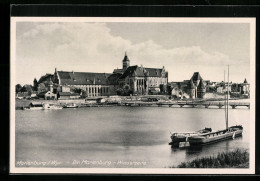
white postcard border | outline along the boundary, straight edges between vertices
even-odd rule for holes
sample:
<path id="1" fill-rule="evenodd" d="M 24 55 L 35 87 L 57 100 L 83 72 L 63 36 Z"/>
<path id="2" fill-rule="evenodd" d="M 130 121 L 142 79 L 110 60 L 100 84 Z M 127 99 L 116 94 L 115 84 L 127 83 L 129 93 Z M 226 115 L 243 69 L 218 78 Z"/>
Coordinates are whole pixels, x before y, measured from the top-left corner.
<path id="1" fill-rule="evenodd" d="M 255 172 L 255 66 L 256 22 L 256 18 L 160 18 L 156 17 L 150 18 L 138 17 L 140 18 L 106 17 L 11 17 L 11 23 L 10 31 L 11 29 L 10 60 L 10 159 L 10 174 L 27 173 L 61 173 L 66 174 L 70 173 L 95 174 L 254 174 Z M 161 22 L 184 23 L 250 23 L 250 151 L 249 168 L 247 169 L 242 168 L 234 169 L 229 169 L 225 168 L 217 169 L 208 168 L 204 169 L 172 168 L 100 168 L 25 168 L 15 167 L 15 63 L 16 41 L 16 22 Z"/>

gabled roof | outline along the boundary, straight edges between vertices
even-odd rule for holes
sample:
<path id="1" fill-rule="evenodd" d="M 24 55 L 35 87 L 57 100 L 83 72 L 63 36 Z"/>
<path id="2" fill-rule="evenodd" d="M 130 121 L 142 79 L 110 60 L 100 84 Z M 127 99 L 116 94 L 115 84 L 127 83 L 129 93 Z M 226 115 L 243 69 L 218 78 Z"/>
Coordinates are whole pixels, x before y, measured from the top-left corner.
<path id="1" fill-rule="evenodd" d="M 134 66 L 129 66 L 120 78 L 121 79 L 123 79 L 130 75 L 131 76 L 135 76 L 133 75 L 137 76 L 137 73 L 134 73 L 136 70 L 138 66 L 136 65 Z"/>
<path id="2" fill-rule="evenodd" d="M 123 74 L 124 73 L 124 69 L 114 69 L 113 74 L 115 73 L 119 73 Z"/>
<path id="3" fill-rule="evenodd" d="M 149 73 L 147 74 L 151 77 L 161 77 L 162 69 L 154 68 L 145 68 L 145 70 Z"/>
<path id="4" fill-rule="evenodd" d="M 145 76 L 152 77 L 161 77 L 162 75 L 162 69 L 154 68 L 150 68 L 138 67 L 136 64 L 135 66 L 131 66 L 126 69 L 126 70 L 120 78 L 121 79 L 123 79 L 128 76 L 145 77 Z"/>
<path id="5" fill-rule="evenodd" d="M 118 79 L 123 75 L 120 73 L 115 73 L 111 75 L 108 77 L 109 84 L 118 84 Z"/>
<path id="6" fill-rule="evenodd" d="M 199 72 L 194 72 L 193 76 L 191 78 L 192 81 L 203 80 L 202 77 L 201 77 Z"/>
<path id="7" fill-rule="evenodd" d="M 107 77 L 112 74 L 102 73 L 97 73 L 79 72 L 71 72 L 60 71 L 56 72 L 58 73 L 60 80 L 60 84 L 63 85 L 67 84 L 68 85 L 94 85 L 92 84 L 99 85 L 107 85 L 108 83 Z"/>

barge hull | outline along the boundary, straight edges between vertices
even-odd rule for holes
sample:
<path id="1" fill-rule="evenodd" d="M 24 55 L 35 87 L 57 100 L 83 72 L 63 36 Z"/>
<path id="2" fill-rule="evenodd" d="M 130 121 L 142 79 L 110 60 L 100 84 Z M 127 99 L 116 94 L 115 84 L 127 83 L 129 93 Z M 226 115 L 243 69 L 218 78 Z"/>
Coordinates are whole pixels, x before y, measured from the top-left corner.
<path id="1" fill-rule="evenodd" d="M 191 138 L 187 141 L 189 141 L 191 146 L 194 145 L 204 145 L 214 143 L 225 140 L 232 139 L 233 137 L 234 132 L 230 133 L 225 134 L 227 135 L 221 135 L 216 137 L 208 138 Z M 240 130 L 235 132 L 235 137 L 239 137 L 242 136 L 242 130 Z"/>

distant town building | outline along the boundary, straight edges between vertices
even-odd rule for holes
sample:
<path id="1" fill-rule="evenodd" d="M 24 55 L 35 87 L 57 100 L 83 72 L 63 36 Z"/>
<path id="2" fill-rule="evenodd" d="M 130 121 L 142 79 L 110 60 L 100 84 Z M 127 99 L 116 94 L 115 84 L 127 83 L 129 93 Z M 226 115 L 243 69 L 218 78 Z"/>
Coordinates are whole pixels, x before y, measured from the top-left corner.
<path id="1" fill-rule="evenodd" d="M 78 93 L 64 92 L 59 92 L 57 95 L 58 99 L 60 100 L 75 99 L 79 99 L 80 95 Z"/>
<path id="2" fill-rule="evenodd" d="M 199 73 L 200 72 L 195 72 L 191 78 L 189 82 L 187 87 L 187 91 L 190 96 L 190 98 L 194 99 L 195 98 L 203 98 L 205 97 L 206 89 L 205 84 L 202 78 Z"/>
<path id="3" fill-rule="evenodd" d="M 250 89 L 249 84 L 245 78 L 244 82 L 239 85 L 239 92 L 243 95 L 248 95 L 250 92 L 249 87 Z"/>
<path id="4" fill-rule="evenodd" d="M 27 98 L 29 97 L 29 93 L 27 92 L 19 92 L 16 94 L 16 98 L 20 99 Z"/>
<path id="5" fill-rule="evenodd" d="M 57 100 L 57 94 L 52 93 L 54 92 L 49 91 L 46 91 L 38 93 L 37 97 L 47 100 Z"/>

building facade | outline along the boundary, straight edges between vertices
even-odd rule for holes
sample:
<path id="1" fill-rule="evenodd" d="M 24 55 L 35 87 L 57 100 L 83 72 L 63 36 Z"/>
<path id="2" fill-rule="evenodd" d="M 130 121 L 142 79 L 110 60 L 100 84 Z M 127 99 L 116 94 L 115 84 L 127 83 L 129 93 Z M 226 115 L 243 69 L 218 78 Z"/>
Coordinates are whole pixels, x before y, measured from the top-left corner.
<path id="1" fill-rule="evenodd" d="M 140 95 L 151 94 L 152 92 L 157 93 L 162 92 L 162 89 L 166 90 L 166 87 L 168 83 L 168 73 L 163 66 L 163 68 L 148 68 L 141 66 L 130 66 L 130 61 L 126 54 L 122 62 L 123 64 L 122 69 L 115 69 L 113 73 L 116 74 L 120 74 L 120 72 L 123 72 L 121 76 L 118 77 L 118 83 L 120 88 L 129 89 L 131 93 L 135 95 L 136 94 Z"/>
<path id="2" fill-rule="evenodd" d="M 61 71 L 57 71 L 57 69 L 55 69 L 54 78 L 53 82 L 61 87 L 62 92 L 68 92 L 72 89 L 69 88 L 75 88 L 80 89 L 86 91 L 86 93 L 87 97 L 106 96 L 111 95 L 109 94 L 114 94 L 110 89 L 110 84 L 109 86 L 108 77 L 112 74 L 102 73 L 94 73 L 80 72 L 76 72 L 72 71 L 72 72 Z"/>

